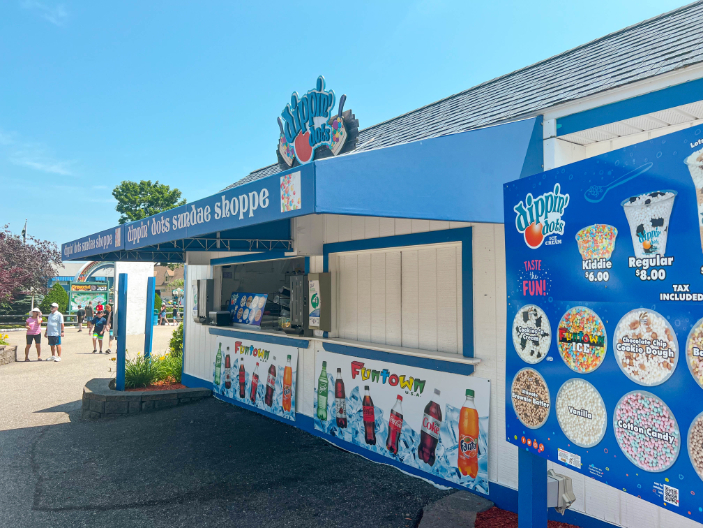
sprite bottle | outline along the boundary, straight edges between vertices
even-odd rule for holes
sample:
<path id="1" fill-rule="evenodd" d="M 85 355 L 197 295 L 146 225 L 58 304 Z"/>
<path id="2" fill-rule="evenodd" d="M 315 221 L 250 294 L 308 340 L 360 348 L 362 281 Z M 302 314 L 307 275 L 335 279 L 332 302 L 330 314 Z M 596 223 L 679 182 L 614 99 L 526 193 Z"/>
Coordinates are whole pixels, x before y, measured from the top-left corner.
<path id="1" fill-rule="evenodd" d="M 322 366 L 322 370 L 318 380 L 318 387 L 317 416 L 322 422 L 327 421 L 327 410 L 328 388 L 328 379 L 326 369 L 326 361 L 323 361 Z"/>
<path id="2" fill-rule="evenodd" d="M 215 368 L 215 377 L 214 381 L 215 385 L 219 387 L 221 380 L 221 371 L 222 359 L 221 344 L 220 342 L 216 357 Z"/>

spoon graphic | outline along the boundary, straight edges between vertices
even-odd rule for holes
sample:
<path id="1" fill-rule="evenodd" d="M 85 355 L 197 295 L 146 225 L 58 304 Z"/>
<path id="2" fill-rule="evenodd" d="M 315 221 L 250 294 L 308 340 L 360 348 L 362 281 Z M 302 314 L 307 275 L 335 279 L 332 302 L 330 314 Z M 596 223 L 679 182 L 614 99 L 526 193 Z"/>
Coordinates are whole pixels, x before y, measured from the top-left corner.
<path id="1" fill-rule="evenodd" d="M 648 171 L 653 165 L 651 161 L 623 175 L 604 186 L 594 185 L 587 189 L 584 194 L 584 198 L 591 203 L 597 203 L 603 200 L 608 191 L 631 180 Z"/>

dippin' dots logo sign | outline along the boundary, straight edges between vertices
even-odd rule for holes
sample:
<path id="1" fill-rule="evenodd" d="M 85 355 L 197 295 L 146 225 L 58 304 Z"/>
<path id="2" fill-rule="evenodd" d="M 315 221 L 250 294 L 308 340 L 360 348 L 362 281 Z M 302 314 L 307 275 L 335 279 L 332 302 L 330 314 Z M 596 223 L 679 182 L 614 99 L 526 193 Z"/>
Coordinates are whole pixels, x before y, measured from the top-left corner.
<path id="1" fill-rule="evenodd" d="M 527 197 L 512 209 L 516 212 L 516 229 L 523 234 L 528 247 L 535 249 L 540 247 L 548 235 L 560 235 L 564 233 L 565 222 L 561 219 L 565 209 L 569 203 L 569 194 L 561 195 L 559 184 L 555 184 L 553 191 L 534 198 L 530 192 Z"/>

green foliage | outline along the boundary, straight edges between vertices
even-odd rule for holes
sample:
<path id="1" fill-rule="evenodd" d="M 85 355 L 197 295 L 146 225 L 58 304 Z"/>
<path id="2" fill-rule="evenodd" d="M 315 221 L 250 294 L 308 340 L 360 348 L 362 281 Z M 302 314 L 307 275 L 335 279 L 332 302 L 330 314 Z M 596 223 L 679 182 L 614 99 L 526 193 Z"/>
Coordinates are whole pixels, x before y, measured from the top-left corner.
<path id="1" fill-rule="evenodd" d="M 169 346 L 170 350 L 170 354 L 175 357 L 181 357 L 183 354 L 183 323 L 180 323 L 176 330 L 173 333 L 170 342 Z"/>
<path id="2" fill-rule="evenodd" d="M 68 307 L 69 297 L 66 291 L 59 283 L 55 283 L 41 302 L 40 307 L 41 311 L 45 314 L 50 313 L 50 305 L 53 303 L 58 303 L 60 312 L 65 313 Z"/>
<path id="3" fill-rule="evenodd" d="M 181 191 L 164 184 L 160 184 L 158 180 L 154 183 L 149 180 L 143 180 L 138 183 L 130 181 L 123 181 L 113 190 L 112 194 L 118 202 L 116 209 L 121 215 L 119 220 L 120 224 L 143 219 L 158 213 L 177 207 L 186 203 L 185 199 L 181 199 Z"/>
<path id="4" fill-rule="evenodd" d="M 155 309 L 158 313 L 161 309 L 162 303 L 162 300 L 159 294 L 157 293 L 155 293 L 155 297 L 154 306 Z"/>
<path id="5" fill-rule="evenodd" d="M 134 388 L 147 387 L 160 379 L 160 368 L 159 361 L 149 357 L 149 358 L 139 355 L 133 360 L 127 360 L 125 366 L 125 388 Z"/>
<path id="6" fill-rule="evenodd" d="M 184 285 L 184 280 L 181 278 L 177 279 L 175 279 L 170 285 L 171 288 L 175 290 L 176 289 L 183 289 Z"/>
<path id="7" fill-rule="evenodd" d="M 126 361 L 125 370 L 125 388 L 139 388 L 146 387 L 160 381 L 166 381 L 172 383 L 180 383 L 182 370 L 182 357 L 176 357 L 171 354 L 167 354 L 163 356 L 154 356 L 147 358 L 141 355 L 137 355 L 135 359 Z"/>

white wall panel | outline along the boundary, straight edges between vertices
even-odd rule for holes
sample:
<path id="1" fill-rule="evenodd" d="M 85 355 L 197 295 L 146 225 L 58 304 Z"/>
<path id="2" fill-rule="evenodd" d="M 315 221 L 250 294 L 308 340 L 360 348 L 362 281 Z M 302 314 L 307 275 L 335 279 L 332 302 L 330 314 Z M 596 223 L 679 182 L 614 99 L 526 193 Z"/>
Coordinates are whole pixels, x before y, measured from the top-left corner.
<path id="1" fill-rule="evenodd" d="M 395 219 L 391 218 L 379 218 L 379 236 L 382 237 L 395 236 Z"/>
<path id="2" fill-rule="evenodd" d="M 358 216 L 352 216 L 351 219 L 352 226 L 351 229 L 351 240 L 361 240 L 365 238 L 365 218 Z"/>
<path id="3" fill-rule="evenodd" d="M 365 217 L 365 232 L 364 237 L 365 239 L 376 238 L 380 237 L 380 218 L 376 217 Z"/>
<path id="4" fill-rule="evenodd" d="M 402 292 L 402 335 L 401 346 L 409 348 L 419 349 L 419 332 L 418 328 L 419 322 L 419 262 L 418 250 L 407 250 L 402 252 L 401 262 Z"/>
<path id="5" fill-rule="evenodd" d="M 418 301 L 419 313 L 418 336 L 418 349 L 437 351 L 437 319 L 445 314 L 438 315 L 437 286 L 437 248 L 432 248 L 418 250 Z"/>
<path id="6" fill-rule="evenodd" d="M 402 296 L 401 261 L 401 255 L 400 251 L 390 251 L 385 253 L 386 317 L 386 344 L 396 346 L 401 346 L 402 342 L 402 323 L 401 306 Z"/>
<path id="7" fill-rule="evenodd" d="M 364 342 L 371 342 L 371 254 L 367 253 L 360 253 L 357 258 L 357 340 Z"/>
<path id="8" fill-rule="evenodd" d="M 412 221 L 409 219 L 395 219 L 395 235 L 399 235 L 410 234 L 412 231 Z"/>
<path id="9" fill-rule="evenodd" d="M 436 249 L 436 295 L 438 308 L 437 319 L 437 350 L 442 352 L 459 353 L 458 339 L 461 332 L 461 326 L 457 316 L 457 299 L 459 293 L 457 283 L 457 264 L 456 253 L 462 249 L 458 245 Z"/>
<path id="10" fill-rule="evenodd" d="M 371 335 L 370 342 L 382 344 L 386 344 L 386 254 L 382 252 L 371 253 L 371 284 L 370 288 L 371 294 Z"/>

